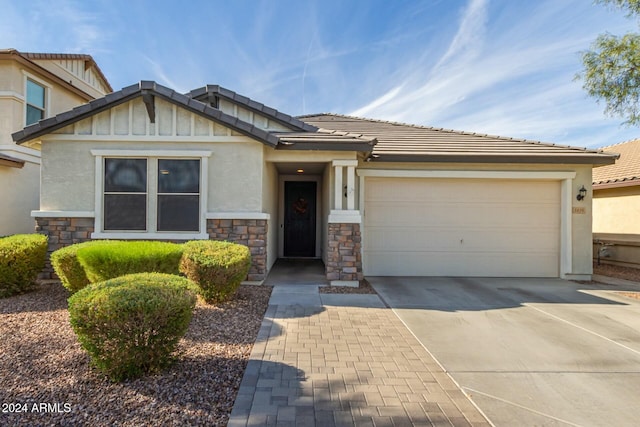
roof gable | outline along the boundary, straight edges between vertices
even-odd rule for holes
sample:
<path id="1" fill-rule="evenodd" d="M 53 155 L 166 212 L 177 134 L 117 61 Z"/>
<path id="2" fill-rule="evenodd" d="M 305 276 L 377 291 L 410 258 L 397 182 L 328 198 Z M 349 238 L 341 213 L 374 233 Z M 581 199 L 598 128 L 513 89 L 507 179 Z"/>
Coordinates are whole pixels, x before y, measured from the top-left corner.
<path id="1" fill-rule="evenodd" d="M 349 133 L 323 130 L 281 113 L 236 94 L 232 97 L 228 91 L 217 91 L 225 94 L 225 98 L 234 99 L 242 108 L 234 107 L 231 115 L 219 109 L 151 81 L 143 81 L 136 85 L 129 86 L 66 112 L 31 125 L 12 135 L 15 142 L 23 144 L 50 133 L 81 135 L 123 135 L 153 137 L 158 136 L 191 137 L 198 136 L 207 137 L 227 135 L 244 135 L 277 149 L 302 150 L 336 150 L 370 152 L 376 139 Z M 180 118 L 182 110 L 194 117 Z M 203 120 L 216 124 L 210 125 L 199 123 Z M 167 105 L 179 107 L 172 111 Z"/>
<path id="2" fill-rule="evenodd" d="M 86 99 L 94 99 L 113 90 L 101 69 L 90 55 L 78 54 L 31 53 L 20 52 L 15 49 L 0 49 L 0 59 L 8 59 L 16 61 L 29 69 L 46 76 L 58 84 Z"/>
<path id="3" fill-rule="evenodd" d="M 21 55 L 29 59 L 35 63 L 55 73 L 55 69 L 48 64 L 55 64 L 103 93 L 108 93 L 113 91 L 113 89 L 102 71 L 96 62 L 90 55 L 82 54 L 63 54 L 41 53 L 23 53 Z"/>
<path id="4" fill-rule="evenodd" d="M 66 112 L 31 125 L 12 135 L 14 141 L 20 144 L 37 138 L 43 135 L 55 132 L 81 121 L 139 98 L 143 102 L 150 122 L 154 123 L 156 119 L 156 97 L 166 102 L 180 107 L 203 118 L 211 120 L 240 134 L 251 137 L 271 146 L 275 146 L 278 142 L 278 138 L 271 133 L 220 111 L 201 102 L 151 81 L 142 81 L 138 84 L 129 86 Z"/>
<path id="5" fill-rule="evenodd" d="M 605 188 L 608 187 L 615 187 L 631 185 L 640 185 L 640 138 L 601 148 L 607 152 L 618 153 L 620 157 L 618 161 L 614 164 L 597 168 L 593 170 L 593 183 L 595 187 Z"/>
<path id="6" fill-rule="evenodd" d="M 73 135 L 83 137 L 93 136 L 99 139 L 103 137 L 125 137 L 129 139 L 163 137 L 171 140 L 191 138 L 196 139 L 209 138 L 221 136 L 237 136 L 242 135 L 216 121 L 210 120 L 202 116 L 161 98 L 157 98 L 154 103 L 154 122 L 150 120 L 149 113 L 143 97 L 137 97 L 122 103 L 51 132 L 51 134 Z"/>
<path id="7" fill-rule="evenodd" d="M 299 131 L 316 132 L 318 128 L 287 114 L 278 111 L 263 104 L 229 90 L 218 85 L 209 85 L 193 90 L 187 95 L 195 99 L 217 108 L 226 113 L 237 117 L 244 120 L 257 117 L 268 120 L 268 129 L 275 131 Z"/>
<path id="8" fill-rule="evenodd" d="M 376 138 L 377 142 L 369 159 L 374 161 L 421 162 L 509 163 L 564 163 L 587 164 L 613 164 L 618 156 L 599 150 L 590 150 L 580 147 L 565 146 L 522 139 L 512 138 L 415 125 L 334 114 L 324 113 L 313 115 L 307 115 L 299 117 L 303 121 L 319 127 L 361 134 L 366 137 Z"/>

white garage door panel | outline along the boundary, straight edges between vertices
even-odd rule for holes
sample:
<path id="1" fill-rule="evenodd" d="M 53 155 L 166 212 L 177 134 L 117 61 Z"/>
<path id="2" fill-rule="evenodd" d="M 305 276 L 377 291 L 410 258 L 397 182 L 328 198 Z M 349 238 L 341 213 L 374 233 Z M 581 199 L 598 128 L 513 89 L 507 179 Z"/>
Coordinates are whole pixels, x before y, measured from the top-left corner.
<path id="1" fill-rule="evenodd" d="M 365 189 L 364 247 L 363 255 L 365 274 L 372 275 L 491 276 L 540 276 L 557 277 L 559 268 L 560 182 L 540 181 L 397 178 L 366 178 Z"/>
<path id="2" fill-rule="evenodd" d="M 368 228 L 366 232 L 367 247 L 378 248 L 383 248 L 387 251 L 403 251 L 407 252 L 426 251 L 432 252 L 436 251 L 458 252 L 513 251 L 517 248 L 525 248 L 524 252 L 549 252 L 558 253 L 558 237 L 555 230 L 544 229 L 522 231 L 501 229 L 478 230 L 474 229 L 431 228 L 415 229 L 402 227 L 393 229 L 381 228 Z"/>
<path id="3" fill-rule="evenodd" d="M 365 274 L 372 276 L 445 276 L 462 277 L 467 276 L 474 277 L 540 277 L 540 270 L 557 271 L 558 260 L 556 256 L 541 254 L 536 256 L 529 254 L 500 253 L 484 254 L 470 254 L 438 252 L 406 252 L 397 252 L 386 254 L 378 253 L 365 255 L 367 270 Z M 557 277 L 556 274 L 550 277 Z"/>

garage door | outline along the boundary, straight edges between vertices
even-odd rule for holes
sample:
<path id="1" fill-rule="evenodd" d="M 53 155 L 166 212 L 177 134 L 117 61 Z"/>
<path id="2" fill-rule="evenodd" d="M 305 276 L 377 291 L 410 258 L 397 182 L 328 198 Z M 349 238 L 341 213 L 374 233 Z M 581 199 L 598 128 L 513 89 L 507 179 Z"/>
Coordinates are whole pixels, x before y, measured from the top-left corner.
<path id="1" fill-rule="evenodd" d="M 365 274 L 375 276 L 473 276 L 496 277 L 559 277 L 560 217 L 560 182 L 554 181 L 405 178 L 387 178 L 367 177 L 365 183 L 365 204 L 363 246 L 363 265 Z"/>

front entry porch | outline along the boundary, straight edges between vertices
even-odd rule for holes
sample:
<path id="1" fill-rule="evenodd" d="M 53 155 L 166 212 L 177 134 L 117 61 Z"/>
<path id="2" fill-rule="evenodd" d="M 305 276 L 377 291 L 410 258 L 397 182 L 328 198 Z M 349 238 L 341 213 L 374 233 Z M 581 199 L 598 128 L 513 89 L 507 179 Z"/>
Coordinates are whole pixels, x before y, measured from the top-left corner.
<path id="1" fill-rule="evenodd" d="M 263 284 L 268 285 L 328 285 L 329 283 L 326 277 L 325 266 L 321 259 L 301 259 L 281 258 L 276 261 Z"/>

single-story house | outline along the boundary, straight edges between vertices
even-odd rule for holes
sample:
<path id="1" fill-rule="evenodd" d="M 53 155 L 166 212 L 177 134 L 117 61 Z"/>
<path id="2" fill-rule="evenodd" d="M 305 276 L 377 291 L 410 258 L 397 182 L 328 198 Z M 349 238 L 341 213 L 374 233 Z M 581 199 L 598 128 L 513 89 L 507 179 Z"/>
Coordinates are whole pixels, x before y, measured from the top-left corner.
<path id="1" fill-rule="evenodd" d="M 640 267 L 640 139 L 633 140 L 601 148 L 604 150 L 618 153 L 620 157 L 617 163 L 594 169 L 593 174 L 593 227 L 595 251 L 601 251 L 601 261 L 636 267 Z"/>
<path id="2" fill-rule="evenodd" d="M 331 114 L 293 117 L 219 86 L 206 86 L 184 95 L 151 81 L 144 81 L 30 126 L 12 136 L 18 144 L 42 150 L 40 209 L 32 213 L 39 231 L 50 236 L 51 249 L 86 239 L 225 239 L 249 245 L 254 259 L 248 280 L 262 281 L 278 257 L 312 257 L 324 260 L 327 278 L 336 283 L 357 281 L 365 275 L 488 276 L 590 278 L 592 272 L 591 199 L 592 166 L 613 164 L 618 156 L 596 150 Z"/>

